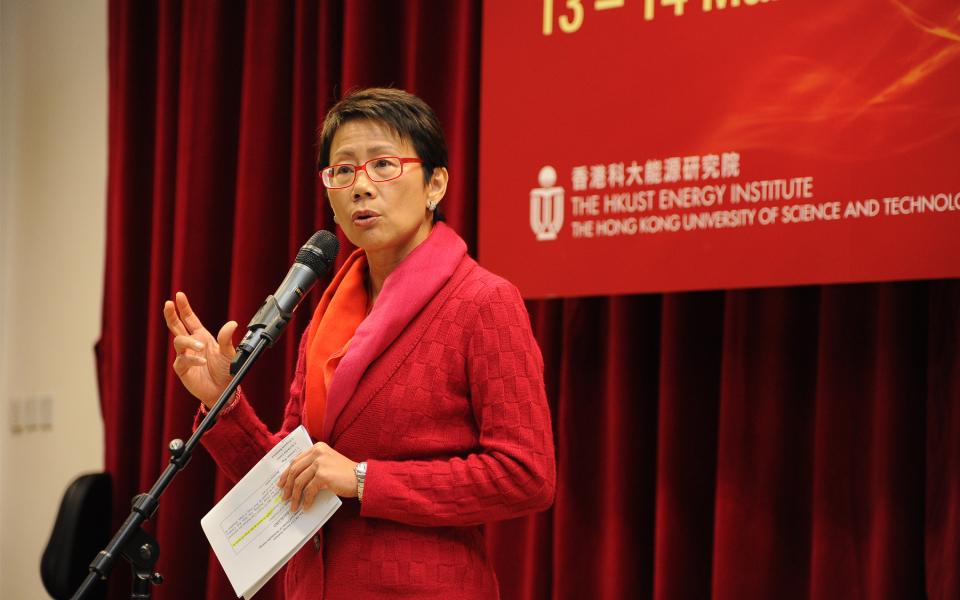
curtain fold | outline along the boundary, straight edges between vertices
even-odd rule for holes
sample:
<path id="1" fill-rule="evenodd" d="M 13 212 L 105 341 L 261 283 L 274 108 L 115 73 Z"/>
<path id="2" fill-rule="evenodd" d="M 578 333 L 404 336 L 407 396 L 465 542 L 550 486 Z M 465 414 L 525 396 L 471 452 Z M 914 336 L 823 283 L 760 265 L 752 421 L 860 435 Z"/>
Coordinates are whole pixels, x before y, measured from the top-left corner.
<path id="1" fill-rule="evenodd" d="M 808 544 L 805 533 L 810 524 L 809 507 L 812 402 L 816 373 L 815 365 L 817 293 L 813 288 L 732 292 L 728 294 L 725 319 L 718 432 L 713 567 L 713 591 L 715 597 L 805 597 L 806 591 Z"/>
<path id="2" fill-rule="evenodd" d="M 558 493 L 551 511 L 486 527 L 504 598 L 851 598 L 960 597 L 960 299 L 960 281 L 931 281 L 528 301 L 533 329 L 543 351 L 558 453 Z M 315 230 L 335 227 L 316 174 L 316 133 L 326 109 L 348 89 L 389 84 L 415 92 L 436 109 L 449 139 L 451 180 L 443 206 L 451 225 L 476 253 L 481 8 L 479 1 L 204 1 L 112 2 L 109 13 L 109 154 L 106 269 L 102 333 L 97 352 L 108 470 L 114 478 L 114 504 L 119 526 L 131 497 L 149 487 L 167 464 L 166 443 L 189 434 L 196 405 L 172 373 L 173 352 L 161 313 L 162 302 L 183 289 L 211 332 L 231 318 L 245 324 Z M 226 598 L 233 594 L 199 527 L 199 519 L 230 486 L 202 448 L 169 488 L 149 526 L 164 549 L 157 569 L 167 577 L 154 598 Z M 258 413 L 270 427 L 278 427 L 299 339 L 319 295 L 315 292 L 277 344 L 244 383 Z M 129 597 L 127 567 L 119 564 L 110 582 L 113 599 Z M 256 597 L 280 599 L 279 576 Z"/>
<path id="3" fill-rule="evenodd" d="M 659 342 L 659 380 L 657 393 L 656 480 L 651 490 L 655 504 L 655 534 L 653 550 L 654 580 L 654 597 L 663 599 L 680 598 L 708 598 L 711 589 L 718 420 L 725 303 L 723 292 L 672 294 L 664 296 L 661 318 L 663 322 Z M 687 564 L 687 570 L 676 569 L 681 564 Z"/>

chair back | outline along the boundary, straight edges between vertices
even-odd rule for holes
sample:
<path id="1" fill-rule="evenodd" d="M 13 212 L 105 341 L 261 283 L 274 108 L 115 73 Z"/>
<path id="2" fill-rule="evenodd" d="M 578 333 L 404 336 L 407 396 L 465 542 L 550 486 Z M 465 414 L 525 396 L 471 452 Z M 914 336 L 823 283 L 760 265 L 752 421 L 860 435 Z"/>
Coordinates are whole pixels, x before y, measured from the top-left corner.
<path id="1" fill-rule="evenodd" d="M 41 579 L 48 593 L 57 600 L 70 598 L 86 577 L 89 565 L 95 557 L 109 542 L 111 514 L 111 479 L 108 473 L 93 473 L 80 476 L 70 484 L 64 494 L 51 535 L 41 559 Z M 96 586 L 89 598 L 101 599 L 106 597 L 106 586 L 101 583 Z"/>

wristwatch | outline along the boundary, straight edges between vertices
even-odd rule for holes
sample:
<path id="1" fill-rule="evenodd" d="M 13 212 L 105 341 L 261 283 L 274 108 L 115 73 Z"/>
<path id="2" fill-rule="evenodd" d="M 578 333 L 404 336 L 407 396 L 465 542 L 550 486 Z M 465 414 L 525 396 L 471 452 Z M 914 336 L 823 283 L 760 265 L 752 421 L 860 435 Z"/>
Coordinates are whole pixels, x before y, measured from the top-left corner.
<path id="1" fill-rule="evenodd" d="M 358 500 L 362 502 L 367 465 L 366 461 L 357 464 L 355 468 L 355 473 L 357 480 L 357 492 Z"/>

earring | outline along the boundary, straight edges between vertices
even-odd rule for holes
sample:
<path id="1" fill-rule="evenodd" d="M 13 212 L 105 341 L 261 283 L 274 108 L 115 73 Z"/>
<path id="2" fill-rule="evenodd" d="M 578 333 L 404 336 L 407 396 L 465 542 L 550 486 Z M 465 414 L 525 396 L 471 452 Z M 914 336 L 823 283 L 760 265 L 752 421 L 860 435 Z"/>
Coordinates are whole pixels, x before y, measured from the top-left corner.
<path id="1" fill-rule="evenodd" d="M 437 208 L 437 201 L 430 201 L 427 206 L 428 210 L 432 212 Z"/>
<path id="2" fill-rule="evenodd" d="M 339 224 L 338 216 L 334 215 L 333 218 L 334 223 Z"/>

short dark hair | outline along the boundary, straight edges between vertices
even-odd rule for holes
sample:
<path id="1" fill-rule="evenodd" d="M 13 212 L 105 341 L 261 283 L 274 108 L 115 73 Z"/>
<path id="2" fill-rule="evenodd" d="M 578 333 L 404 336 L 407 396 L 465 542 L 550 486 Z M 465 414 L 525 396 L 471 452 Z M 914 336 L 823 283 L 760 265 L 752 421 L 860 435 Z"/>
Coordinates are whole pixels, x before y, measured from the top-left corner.
<path id="1" fill-rule="evenodd" d="M 410 142 L 422 164 L 425 184 L 429 182 L 435 169 L 439 167 L 448 168 L 448 152 L 440 122 L 433 110 L 419 97 L 400 89 L 375 87 L 355 90 L 350 92 L 333 106 L 326 115 L 319 134 L 319 151 L 317 169 L 329 165 L 332 141 L 337 130 L 345 123 L 356 120 L 367 120 L 384 124 L 394 131 L 401 139 Z M 445 220 L 438 206 L 434 213 L 434 222 Z"/>

